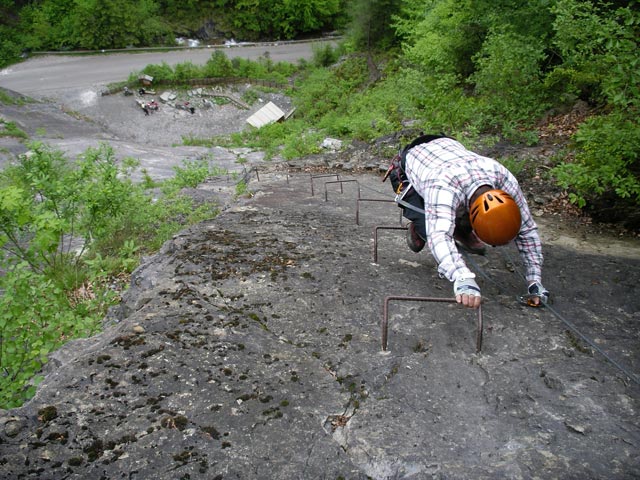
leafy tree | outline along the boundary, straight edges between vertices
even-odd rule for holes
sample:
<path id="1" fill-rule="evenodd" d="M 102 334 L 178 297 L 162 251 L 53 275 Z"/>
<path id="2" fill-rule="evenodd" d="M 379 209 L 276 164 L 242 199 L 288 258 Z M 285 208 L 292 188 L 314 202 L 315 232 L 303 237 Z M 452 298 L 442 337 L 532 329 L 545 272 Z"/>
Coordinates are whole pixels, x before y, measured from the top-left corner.
<path id="1" fill-rule="evenodd" d="M 356 49 L 361 50 L 379 49 L 384 50 L 397 45 L 398 41 L 393 24 L 393 16 L 400 12 L 402 0 L 350 0 L 348 7 L 350 19 L 347 29 L 349 39 Z"/>
<path id="2" fill-rule="evenodd" d="M 278 34 L 284 38 L 293 38 L 300 33 L 315 32 L 320 30 L 328 25 L 331 19 L 339 13 L 341 5 L 339 0 L 283 0 L 283 1 L 273 1 L 274 22 L 277 26 Z"/>
<path id="3" fill-rule="evenodd" d="M 131 183 L 130 174 L 136 163 L 129 158 L 116 163 L 112 149 L 105 144 L 96 149 L 89 149 L 74 162 L 67 161 L 62 153 L 35 142 L 29 153 L 20 157 L 18 164 L 0 171 L 0 247 L 3 251 L 0 261 L 4 273 L 0 277 L 0 387 L 0 408 L 15 407 L 32 396 L 39 379 L 34 376 L 47 360 L 47 355 L 67 340 L 96 333 L 108 306 L 118 299 L 112 288 L 123 273 L 131 272 L 138 263 L 138 245 L 144 245 L 145 251 L 153 251 L 184 226 L 216 215 L 211 205 L 194 207 L 193 201 L 178 194 L 182 188 L 200 182 L 209 175 L 208 163 L 204 161 L 176 170 L 175 178 L 161 186 L 164 195 L 156 201 L 144 193 L 143 186 Z M 71 251 L 71 239 L 82 243 L 81 251 Z"/>
<path id="4" fill-rule="evenodd" d="M 33 3 L 23 8 L 20 13 L 22 29 L 24 31 L 25 47 L 32 50 L 53 49 L 53 50 L 74 48 L 78 46 L 77 39 L 73 29 L 73 13 L 75 6 L 75 0 L 46 0 L 39 4 Z"/>
<path id="5" fill-rule="evenodd" d="M 638 40 L 640 36 L 640 15 L 636 1 L 618 8 L 614 5 L 575 0 L 558 0 L 553 10 L 556 14 L 554 43 L 563 61 L 548 75 L 547 84 L 566 95 L 573 94 L 608 110 L 606 115 L 590 118 L 580 127 L 575 137 L 576 143 L 575 161 L 559 166 L 554 172 L 564 187 L 570 189 L 572 200 L 581 206 L 597 203 L 599 198 L 617 198 L 618 211 L 624 211 L 623 204 L 640 205 L 640 127 L 637 120 L 640 97 L 640 61 Z"/>
<path id="6" fill-rule="evenodd" d="M 22 52 L 21 46 L 14 40 L 10 38 L 12 35 L 12 30 L 4 26 L 0 26 L 0 47 L 0 67 L 16 62 L 19 59 Z"/>
<path id="7" fill-rule="evenodd" d="M 640 205 L 640 179 L 637 174 L 640 163 L 640 125 L 635 117 L 618 112 L 609 115 L 591 118 L 582 125 L 576 135 L 577 148 L 576 161 L 560 165 L 554 171 L 561 185 L 572 190 L 571 199 L 581 207 L 585 206 L 588 202 L 597 204 L 602 197 L 611 199 L 612 195 L 627 200 L 625 203 Z"/>
<path id="8" fill-rule="evenodd" d="M 216 50 L 207 61 L 204 67 L 204 75 L 211 78 L 218 77 L 227 77 L 232 76 L 233 71 L 233 67 L 231 62 L 222 50 Z"/>
<path id="9" fill-rule="evenodd" d="M 103 145 L 100 149 L 88 149 L 76 165 L 70 164 L 60 151 L 53 150 L 40 143 L 33 143 L 29 154 L 21 156 L 19 164 L 3 172 L 4 183 L 9 184 L 0 190 L 1 199 L 0 222 L 0 246 L 11 254 L 11 258 L 16 258 L 28 263 L 35 272 L 55 271 L 64 260 L 69 247 L 63 243 L 65 235 L 85 237 L 84 251 L 91 240 L 108 235 L 116 220 L 122 217 L 131 197 L 133 190 L 131 183 L 117 178 L 121 170 L 116 165 L 112 149 Z"/>
<path id="10" fill-rule="evenodd" d="M 557 67 L 547 81 L 551 84 L 561 84 L 566 88 L 571 89 L 586 100 L 612 103 L 623 108 L 629 105 L 637 105 L 640 98 L 640 62 L 638 58 L 638 39 L 640 35 L 640 13 L 628 7 L 610 11 L 591 2 L 576 0 L 558 0 L 553 10 L 556 16 L 554 27 L 556 33 L 553 41 L 562 59 L 562 64 Z"/>
<path id="11" fill-rule="evenodd" d="M 0 298 L 0 369 L 2 377 L 0 384 L 0 408 L 10 408 L 17 407 L 34 395 L 37 384 L 41 381 L 43 377 L 34 376 L 47 361 L 48 354 L 70 339 L 89 335 L 96 332 L 103 313 L 90 308 L 74 308 L 63 290 L 44 275 L 33 272 L 23 264 L 19 264 L 0 278 L 0 286 L 4 293 Z"/>
<path id="12" fill-rule="evenodd" d="M 252 39 L 270 38 L 275 39 L 291 39 L 301 34 L 319 31 L 323 28 L 332 25 L 333 21 L 340 15 L 342 6 L 339 0 L 238 0 L 229 3 L 228 8 L 233 12 L 230 23 L 234 32 L 245 38 Z"/>
<path id="13" fill-rule="evenodd" d="M 211 0 L 184 0 L 180 1 L 172 0 L 157 0 L 159 11 L 164 18 L 171 24 L 179 29 L 181 25 L 194 25 L 206 18 L 216 9 L 222 9 L 226 7 L 229 2 L 225 0 L 209 1 Z"/>
<path id="14" fill-rule="evenodd" d="M 42 2 L 29 4 L 20 11 L 21 27 L 24 33 L 25 46 L 30 49 L 60 49 L 83 48 L 91 49 L 110 48 L 120 48 L 129 45 L 149 45 L 160 42 L 168 35 L 168 31 L 158 13 L 158 7 L 154 0 L 145 0 L 138 2 L 132 2 L 128 0 L 46 0 Z"/>
<path id="15" fill-rule="evenodd" d="M 546 101 L 541 66 L 545 59 L 544 44 L 536 38 L 511 32 L 492 32 L 486 38 L 479 53 L 473 57 L 476 70 L 468 79 L 475 87 L 475 93 L 483 98 L 486 106 L 484 115 L 489 117 L 487 124 L 504 126 L 510 122 L 517 124 L 530 124 L 551 105 Z"/>
<path id="16" fill-rule="evenodd" d="M 161 22 L 157 16 L 158 7 L 153 0 L 143 0 L 136 2 L 132 2 L 125 0 L 76 0 L 76 5 L 73 12 L 74 32 L 78 39 L 78 43 L 83 47 L 92 49 L 109 48 L 121 48 L 131 45 L 146 45 L 163 36 L 166 32 L 162 27 Z"/>
<path id="17" fill-rule="evenodd" d="M 479 22 L 472 4 L 472 0 L 423 0 L 420 4 L 420 8 L 424 10 L 424 15 L 419 15 L 413 10 L 406 10 L 404 14 L 412 18 L 417 17 L 415 22 L 399 22 L 396 27 L 405 40 L 403 45 L 405 58 L 412 64 L 430 74 L 437 75 L 449 75 L 459 83 L 474 71 L 472 58 L 480 49 L 486 34 L 486 27 Z"/>
<path id="18" fill-rule="evenodd" d="M 403 7 L 401 14 L 396 17 L 394 25 L 402 39 L 406 58 L 414 64 L 432 73 L 453 75 L 461 81 L 474 73 L 477 67 L 473 59 L 480 54 L 488 34 L 511 33 L 517 34 L 521 37 L 529 37 L 546 47 L 545 39 L 549 38 L 553 18 L 549 10 L 549 0 L 535 0 L 525 3 L 515 0 L 423 0 L 414 2 L 407 2 Z"/>
<path id="19" fill-rule="evenodd" d="M 174 35 L 201 35 L 212 26 L 218 32 L 245 40 L 272 39 L 290 39 L 303 35 L 336 28 L 343 21 L 345 0 L 187 0 L 180 2 L 173 0 L 42 0 L 34 2 L 0 0 L 0 24 L 2 35 L 0 39 L 0 65 L 17 60 L 17 53 L 24 49 L 39 50 L 101 49 L 172 44 Z"/>

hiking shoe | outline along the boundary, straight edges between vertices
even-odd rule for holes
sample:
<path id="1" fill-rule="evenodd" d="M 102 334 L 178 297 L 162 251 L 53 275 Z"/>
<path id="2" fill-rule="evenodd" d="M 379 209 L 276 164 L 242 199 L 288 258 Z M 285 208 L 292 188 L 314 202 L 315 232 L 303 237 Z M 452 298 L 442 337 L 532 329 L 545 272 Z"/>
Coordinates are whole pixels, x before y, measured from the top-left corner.
<path id="1" fill-rule="evenodd" d="M 461 249 L 470 253 L 481 255 L 485 255 L 486 251 L 486 246 L 477 236 L 473 231 L 467 234 L 461 233 L 457 228 L 454 232 L 454 240 L 457 247 Z"/>
<path id="2" fill-rule="evenodd" d="M 415 225 L 412 221 L 408 226 L 406 239 L 408 247 L 414 252 L 417 253 L 421 251 L 425 245 L 425 241 L 418 234 Z"/>

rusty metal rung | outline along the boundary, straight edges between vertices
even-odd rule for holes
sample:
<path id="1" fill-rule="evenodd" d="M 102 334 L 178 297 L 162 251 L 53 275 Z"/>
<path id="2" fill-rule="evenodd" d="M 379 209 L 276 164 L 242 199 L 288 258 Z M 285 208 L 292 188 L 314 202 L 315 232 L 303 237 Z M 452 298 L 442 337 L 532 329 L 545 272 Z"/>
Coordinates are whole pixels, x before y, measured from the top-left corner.
<path id="1" fill-rule="evenodd" d="M 449 303 L 456 303 L 456 298 L 422 297 L 398 296 L 389 296 L 384 299 L 383 316 L 381 327 L 381 336 L 382 350 L 387 351 L 388 325 L 388 313 L 389 303 L 391 300 L 410 301 L 428 302 Z M 477 321 L 476 344 L 476 353 L 481 353 L 483 334 L 483 323 L 482 308 L 480 305 L 477 309 Z"/>
<path id="2" fill-rule="evenodd" d="M 315 174 L 310 174 L 311 191 L 311 195 L 314 196 L 314 185 L 313 180 L 317 178 L 334 177 L 336 177 L 336 180 L 340 180 L 340 175 L 338 174 L 319 174 L 313 175 Z"/>
<path id="3" fill-rule="evenodd" d="M 378 234 L 378 230 L 406 230 L 409 228 L 406 226 L 381 226 L 379 225 L 374 227 L 374 240 L 373 251 L 374 249 L 373 256 L 373 263 L 377 263 L 378 257 L 378 250 L 377 246 Z"/>
<path id="4" fill-rule="evenodd" d="M 328 194 L 327 185 L 330 184 L 339 183 L 340 185 L 340 193 L 344 193 L 343 190 L 343 184 L 346 183 L 351 183 L 355 182 L 356 183 L 358 188 L 357 193 L 357 198 L 360 198 L 361 193 L 360 188 L 359 182 L 354 179 L 350 179 L 352 180 L 341 180 L 331 181 L 325 182 L 325 202 L 328 201 Z"/>
<path id="5" fill-rule="evenodd" d="M 258 168 L 254 166 L 254 167 L 248 170 L 247 171 L 246 166 L 243 166 L 243 175 L 247 180 L 250 179 L 252 171 L 253 172 L 255 172 L 257 181 L 260 182 L 260 178 Z"/>

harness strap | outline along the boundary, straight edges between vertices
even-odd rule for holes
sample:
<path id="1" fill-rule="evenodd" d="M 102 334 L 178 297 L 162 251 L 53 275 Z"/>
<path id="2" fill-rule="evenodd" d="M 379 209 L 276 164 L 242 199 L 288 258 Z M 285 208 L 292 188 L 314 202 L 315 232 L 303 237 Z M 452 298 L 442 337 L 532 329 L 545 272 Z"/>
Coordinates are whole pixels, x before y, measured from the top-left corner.
<path id="1" fill-rule="evenodd" d="M 401 199 L 403 195 L 396 195 L 395 200 L 395 201 L 399 206 L 413 210 L 419 213 L 424 214 L 426 213 L 424 209 L 421 209 Z"/>

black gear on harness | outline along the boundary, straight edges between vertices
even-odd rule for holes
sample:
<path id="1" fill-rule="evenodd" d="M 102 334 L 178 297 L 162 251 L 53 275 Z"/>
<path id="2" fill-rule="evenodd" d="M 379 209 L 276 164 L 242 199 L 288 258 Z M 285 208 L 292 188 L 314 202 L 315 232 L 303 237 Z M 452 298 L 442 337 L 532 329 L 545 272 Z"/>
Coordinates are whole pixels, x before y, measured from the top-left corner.
<path id="1" fill-rule="evenodd" d="M 406 155 L 409 150 L 418 145 L 428 143 L 439 138 L 445 138 L 445 135 L 430 135 L 422 135 L 414 140 L 402 149 L 398 154 L 394 156 L 388 169 L 382 181 L 383 183 L 389 178 L 395 193 L 400 195 L 410 183 L 406 175 L 405 169 L 406 159 Z"/>
<path id="2" fill-rule="evenodd" d="M 394 156 L 386 173 L 383 178 L 382 182 L 385 182 L 388 178 L 396 195 L 395 200 L 399 207 L 403 208 L 406 217 L 411 219 L 411 214 L 407 215 L 407 209 L 411 210 L 420 214 L 424 215 L 424 204 L 422 199 L 412 187 L 405 171 L 406 157 L 407 152 L 415 146 L 427 143 L 440 138 L 450 138 L 444 135 L 429 135 L 422 135 L 415 139 Z"/>

